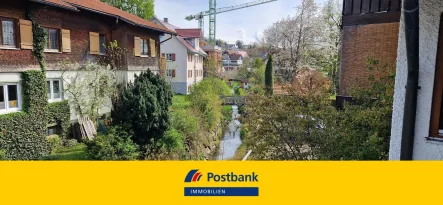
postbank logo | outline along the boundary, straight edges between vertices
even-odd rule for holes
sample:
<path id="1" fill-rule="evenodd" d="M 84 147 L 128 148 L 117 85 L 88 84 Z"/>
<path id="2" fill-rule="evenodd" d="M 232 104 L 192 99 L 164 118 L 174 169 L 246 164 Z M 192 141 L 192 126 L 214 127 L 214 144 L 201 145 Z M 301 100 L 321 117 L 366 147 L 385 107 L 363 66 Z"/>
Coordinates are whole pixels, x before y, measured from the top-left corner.
<path id="1" fill-rule="evenodd" d="M 254 172 L 246 174 L 239 174 L 232 172 L 224 173 L 220 173 L 208 172 L 204 174 L 197 169 L 191 169 L 186 175 L 184 182 L 193 184 L 201 180 L 205 180 L 210 183 L 216 185 L 221 182 L 223 182 L 225 186 L 195 187 L 184 187 L 184 196 L 259 196 L 259 190 L 258 186 L 250 187 L 239 186 L 237 185 L 245 182 L 254 183 L 259 182 L 259 176 Z M 226 182 L 238 186 L 230 186 L 226 187 Z"/>

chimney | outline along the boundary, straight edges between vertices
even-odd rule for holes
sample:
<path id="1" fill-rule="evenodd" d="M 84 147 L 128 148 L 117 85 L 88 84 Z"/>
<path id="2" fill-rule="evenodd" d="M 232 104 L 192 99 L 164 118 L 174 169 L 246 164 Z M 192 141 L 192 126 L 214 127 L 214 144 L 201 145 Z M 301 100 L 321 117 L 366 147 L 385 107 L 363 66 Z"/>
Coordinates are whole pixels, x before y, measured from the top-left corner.
<path id="1" fill-rule="evenodd" d="M 168 23 L 168 18 L 164 18 L 164 22 Z"/>

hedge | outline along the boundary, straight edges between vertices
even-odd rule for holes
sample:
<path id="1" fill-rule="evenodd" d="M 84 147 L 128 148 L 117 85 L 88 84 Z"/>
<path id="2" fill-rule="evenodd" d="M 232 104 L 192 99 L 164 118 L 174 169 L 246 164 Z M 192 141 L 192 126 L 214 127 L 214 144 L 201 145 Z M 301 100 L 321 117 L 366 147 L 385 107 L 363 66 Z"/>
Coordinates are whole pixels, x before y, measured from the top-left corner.
<path id="1" fill-rule="evenodd" d="M 61 130 L 60 137 L 65 139 L 68 138 L 71 124 L 70 121 L 70 108 L 69 104 L 67 100 L 65 100 L 61 102 L 50 103 L 48 106 L 48 113 L 47 117 L 48 121 L 47 122 L 48 124 L 52 124 L 56 123 L 60 126 Z"/>
<path id="2" fill-rule="evenodd" d="M 21 76 L 23 107 L 23 111 L 4 115 L 0 115 L 0 149 L 5 151 L 5 158 L 11 160 L 29 160 L 38 159 L 49 154 L 51 150 L 50 145 L 46 140 L 47 130 L 47 124 L 56 122 L 61 126 L 63 138 L 69 133 L 69 120 L 70 112 L 68 103 L 65 101 L 58 103 L 48 104 L 45 72 L 39 71 L 24 71 Z"/>

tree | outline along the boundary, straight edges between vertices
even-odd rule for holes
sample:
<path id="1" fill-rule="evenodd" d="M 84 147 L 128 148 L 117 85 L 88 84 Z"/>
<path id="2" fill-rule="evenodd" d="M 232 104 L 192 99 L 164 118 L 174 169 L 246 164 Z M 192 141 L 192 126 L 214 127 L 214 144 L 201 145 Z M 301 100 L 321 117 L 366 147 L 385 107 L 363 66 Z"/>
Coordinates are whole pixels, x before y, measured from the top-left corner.
<path id="1" fill-rule="evenodd" d="M 172 103 L 172 92 L 169 84 L 163 78 L 148 71 L 136 76 L 133 83 L 129 83 L 124 87 L 122 89 L 121 93 L 114 99 L 113 122 L 118 125 L 121 125 L 129 131 L 133 130 L 134 134 L 132 140 L 140 146 L 142 157 L 156 158 L 161 153 L 159 153 L 164 144 L 163 138 L 165 133 L 168 129 L 170 124 L 168 108 Z"/>
<path id="2" fill-rule="evenodd" d="M 273 83 L 274 85 L 273 78 L 273 62 L 272 55 L 270 55 L 267 62 L 265 73 L 265 78 L 266 94 L 269 96 L 273 95 Z"/>
<path id="3" fill-rule="evenodd" d="M 131 13 L 140 17 L 148 20 L 152 18 L 154 15 L 154 6 L 155 0 L 100 0 L 103 2 L 130 13 Z"/>
<path id="4" fill-rule="evenodd" d="M 239 40 L 238 41 L 237 39 L 236 44 L 239 49 L 243 49 L 244 47 L 244 45 L 243 41 Z"/>
<path id="5" fill-rule="evenodd" d="M 115 70 L 111 70 L 111 66 L 105 66 L 90 62 L 80 66 L 78 63 L 71 63 L 66 61 L 59 64 L 63 71 L 62 75 L 62 79 L 64 83 L 64 90 L 68 98 L 69 102 L 73 107 L 78 117 L 88 117 L 95 121 L 100 115 L 100 109 L 112 107 L 111 103 L 111 99 L 116 90 L 116 75 Z"/>
<path id="6" fill-rule="evenodd" d="M 204 60 L 204 76 L 207 77 L 214 77 L 219 73 L 219 69 L 221 66 L 213 56 L 210 56 Z"/>
<path id="7" fill-rule="evenodd" d="M 261 68 L 259 67 L 263 66 L 263 60 L 260 58 L 256 58 L 253 65 L 254 68 Z"/>
<path id="8" fill-rule="evenodd" d="M 319 15 L 318 6 L 313 0 L 302 0 L 301 5 L 297 7 L 296 15 L 281 20 L 275 23 L 264 31 L 263 37 L 259 39 L 263 51 L 274 55 L 274 64 L 281 73 L 283 80 L 290 82 L 300 69 L 304 67 L 312 67 L 313 62 L 310 54 L 321 48 L 320 40 L 324 34 L 323 22 Z"/>
<path id="9" fill-rule="evenodd" d="M 316 52 L 311 53 L 311 55 L 315 60 L 317 65 L 326 73 L 333 83 L 332 93 L 337 93 L 339 89 L 339 77 L 340 57 L 339 50 L 341 39 L 340 31 L 341 29 L 341 10 L 342 8 L 340 0 L 328 0 L 328 1 L 322 10 L 324 24 L 325 24 L 324 28 L 323 43 L 322 49 L 321 49 Z"/>

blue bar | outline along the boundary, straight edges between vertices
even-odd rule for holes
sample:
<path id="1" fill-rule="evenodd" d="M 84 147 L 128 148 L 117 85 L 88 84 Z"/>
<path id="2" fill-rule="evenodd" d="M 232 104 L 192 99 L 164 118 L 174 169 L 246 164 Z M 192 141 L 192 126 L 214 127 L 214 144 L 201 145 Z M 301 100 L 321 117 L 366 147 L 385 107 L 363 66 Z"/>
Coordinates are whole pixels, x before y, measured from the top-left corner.
<path id="1" fill-rule="evenodd" d="M 184 190 L 184 196 L 259 196 L 259 188 L 257 187 L 185 187 Z"/>

